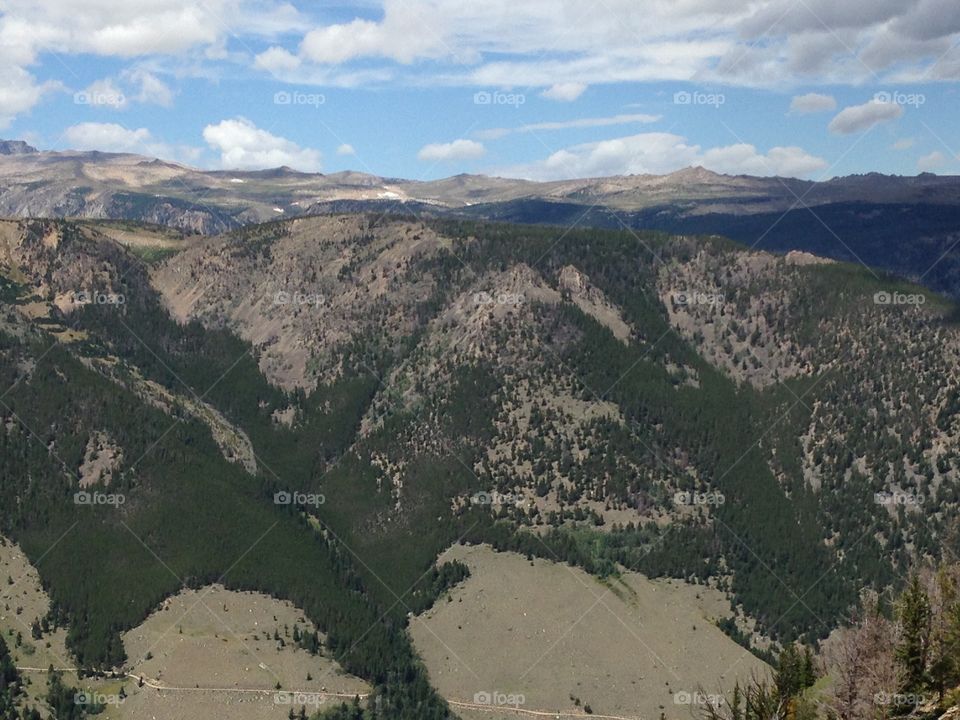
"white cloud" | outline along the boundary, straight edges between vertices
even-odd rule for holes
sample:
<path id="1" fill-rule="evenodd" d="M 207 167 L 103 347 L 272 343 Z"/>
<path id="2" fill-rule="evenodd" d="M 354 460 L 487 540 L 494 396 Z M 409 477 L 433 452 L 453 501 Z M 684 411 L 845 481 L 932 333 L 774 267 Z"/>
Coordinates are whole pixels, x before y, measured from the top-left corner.
<path id="1" fill-rule="evenodd" d="M 195 163 L 200 156 L 200 148 L 169 144 L 155 139 L 147 128 L 130 129 L 115 123 L 84 122 L 69 127 L 64 131 L 62 139 L 64 144 L 71 149 L 80 150 L 97 150 L 105 152 L 131 153 L 188 163 Z"/>
<path id="2" fill-rule="evenodd" d="M 835 116 L 828 126 L 831 132 L 838 134 L 848 134 L 865 131 L 881 123 L 899 118 L 903 113 L 903 106 L 894 103 L 871 100 L 870 102 L 860 105 L 847 107 Z"/>
<path id="3" fill-rule="evenodd" d="M 837 103 L 833 96 L 816 93 L 808 93 L 803 95 L 793 96 L 790 107 L 790 113 L 805 114 L 829 111 L 836 109 Z"/>
<path id="4" fill-rule="evenodd" d="M 0 21 L 0 45 L 4 58 L 19 65 L 27 65 L 35 61 L 39 53 L 54 51 L 61 54 L 86 53 L 109 56 L 132 57 L 160 54 L 179 54 L 197 47 L 218 45 L 229 35 L 269 37 L 293 31 L 303 32 L 308 29 L 306 21 L 290 3 L 273 0 L 258 3 L 251 0 L 206 0 L 202 3 L 185 0 L 125 0 L 121 2 L 105 0 L 3 0 Z"/>
<path id="5" fill-rule="evenodd" d="M 35 77 L 20 67 L 6 67 L 0 75 L 0 128 L 6 127 L 18 114 L 28 111 L 38 103 L 44 95 L 61 87 L 60 83 L 50 81 L 38 84 Z"/>
<path id="6" fill-rule="evenodd" d="M 410 63 L 419 58 L 440 57 L 449 54 L 449 46 L 433 27 L 429 8 L 424 8 L 422 13 L 415 4 L 406 5 L 393 0 L 386 0 L 385 5 L 385 18 L 380 23 L 359 19 L 343 24 L 337 24 L 316 28 L 305 35 L 300 48 L 301 54 L 310 61 L 322 64 L 337 64 L 364 57 L 381 57 L 404 63 Z"/>
<path id="7" fill-rule="evenodd" d="M 909 149 L 913 147 L 915 143 L 915 138 L 903 138 L 899 139 L 892 144 L 891 148 L 898 151 L 903 151 Z"/>
<path id="8" fill-rule="evenodd" d="M 123 72 L 123 78 L 139 86 L 137 93 L 134 99 L 138 102 L 148 104 L 155 104 L 164 107 L 171 107 L 173 103 L 174 92 L 169 86 L 152 73 L 142 68 L 137 68 Z"/>
<path id="9" fill-rule="evenodd" d="M 151 59 L 195 76 L 218 73 L 223 65 L 244 63 L 290 81 L 345 86 L 379 83 L 538 88 L 545 99 L 570 102 L 592 84 L 657 81 L 737 84 L 785 87 L 814 83 L 858 84 L 863 82 L 960 80 L 960 5 L 954 0 L 787 0 L 605 0 L 601 8 L 573 0 L 487 0 L 481 4 L 457 0 L 371 0 L 347 5 L 353 12 L 336 23 L 320 21 L 307 3 L 302 12 L 289 0 L 124 0 L 0 0 L 0 64 L 6 77 L 0 79 L 0 99 L 13 98 L 0 111 L 8 119 L 33 107 L 49 88 L 31 79 L 32 66 L 54 51 L 66 61 L 78 54 Z M 169 106 L 176 90 L 147 80 L 129 99 Z M 809 107 L 798 99 L 795 113 Z M 268 49 L 253 55 L 250 46 Z"/>
<path id="10" fill-rule="evenodd" d="M 126 96 L 115 84 L 111 78 L 105 78 L 92 83 L 84 89 L 73 94 L 74 102 L 79 105 L 85 105 L 99 109 L 122 110 L 128 108 L 128 100 Z"/>
<path id="11" fill-rule="evenodd" d="M 947 158 L 941 151 L 934 151 L 929 154 L 920 157 L 917 162 L 917 169 L 923 172 L 934 172 L 944 166 L 947 162 Z"/>
<path id="12" fill-rule="evenodd" d="M 1 0 L 0 5 L 0 107 L 0 123 L 32 108 L 44 93 L 62 85 L 58 83 L 35 84 L 25 68 L 45 60 L 47 53 L 56 53 L 60 62 L 50 64 L 56 70 L 70 65 L 71 55 L 86 54 L 124 58 L 156 56 L 158 61 L 167 56 L 177 61 L 190 63 L 190 72 L 204 74 L 204 61 L 225 57 L 226 38 L 273 37 L 292 32 L 307 32 L 309 26 L 293 5 L 283 0 L 205 0 L 201 3 L 184 0 Z M 145 77 L 137 96 L 131 99 L 164 105 L 168 105 L 173 93 Z"/>
<path id="13" fill-rule="evenodd" d="M 334 23 L 316 19 L 324 14 L 305 4 L 302 12 L 289 0 L 124 0 L 0 0 L 0 65 L 4 70 L 0 91 L 16 100 L 0 107 L 6 119 L 31 109 L 47 89 L 32 80 L 31 67 L 55 51 L 68 66 L 72 55 L 85 54 L 124 58 L 151 57 L 153 78 L 166 78 L 171 65 L 183 76 L 223 75 L 225 66 L 244 64 L 291 82 L 346 86 L 382 83 L 510 88 L 532 86 L 546 99 L 571 102 L 593 84 L 665 81 L 791 87 L 820 83 L 850 84 L 960 79 L 960 5 L 954 0 L 787 0 L 605 0 L 601 8 L 573 0 L 487 0 L 481 4 L 457 0 L 369 0 L 345 5 L 347 16 Z M 130 91 L 130 100 L 169 106 L 176 91 L 163 83 Z M 794 113 L 810 107 L 797 99 Z"/>
<path id="14" fill-rule="evenodd" d="M 218 21 L 238 8 L 240 0 L 212 0 L 204 7 L 181 0 L 128 0 L 122 3 L 110 2 L 81 2 L 77 0 L 5 0 L 0 36 L 7 27 L 14 28 L 20 23 L 29 22 L 32 30 L 24 41 L 23 51 L 32 55 L 49 50 L 65 53 L 87 53 L 128 57 L 160 53 L 178 53 L 195 46 L 215 42 L 224 31 Z"/>
<path id="15" fill-rule="evenodd" d="M 712 149 L 705 152 L 700 164 L 712 171 L 729 174 L 744 174 L 766 176 L 804 177 L 827 167 L 826 160 L 810 155 L 801 148 L 795 146 L 785 147 L 773 147 L 765 154 L 759 153 L 754 145 L 743 143 Z"/>
<path id="16" fill-rule="evenodd" d="M 500 87 L 533 86 L 542 88 L 545 99 L 573 101 L 586 85 L 630 81 L 690 81 L 782 86 L 813 82 L 861 83 L 904 62 L 937 76 L 960 76 L 960 62 L 939 59 L 960 37 L 960 11 L 952 0 L 762 0 L 686 0 L 682 2 L 607 0 L 602 7 L 586 7 L 576 0 L 488 0 L 483 3 L 467 3 L 463 0 L 377 0 L 378 20 L 363 12 L 336 24 L 319 24 L 303 35 L 296 59 L 329 68 L 344 64 L 402 67 L 399 75 L 413 82 L 461 83 Z M 259 65 L 295 64 L 291 56 L 279 55 L 258 58 Z M 420 60 L 446 61 L 425 66 Z"/>
<path id="17" fill-rule="evenodd" d="M 173 90 L 152 73 L 142 68 L 133 68 L 122 72 L 121 77 L 127 83 L 138 87 L 130 92 L 124 92 L 112 78 L 105 78 L 94 82 L 82 90 L 74 93 L 74 102 L 79 105 L 116 110 L 126 110 L 133 101 L 170 107 L 173 101 Z"/>
<path id="18" fill-rule="evenodd" d="M 300 58 L 293 54 L 283 47 L 275 46 L 255 56 L 254 66 L 259 69 L 276 74 L 292 71 L 296 69 L 300 66 L 301 62 Z"/>
<path id="19" fill-rule="evenodd" d="M 286 166 L 306 172 L 319 172 L 321 168 L 321 153 L 315 149 L 303 148 L 291 141 L 262 130 L 244 117 L 224 120 L 217 124 L 206 126 L 203 131 L 204 140 L 213 148 L 220 153 L 220 163 L 223 168 L 258 169 Z"/>
<path id="20" fill-rule="evenodd" d="M 345 143 L 339 146 L 336 151 L 337 155 L 344 156 L 351 156 L 356 155 L 356 151 L 352 145 Z"/>
<path id="21" fill-rule="evenodd" d="M 736 174 L 804 176 L 825 168 L 827 163 L 797 147 L 773 147 L 765 155 L 749 144 L 740 144 L 703 150 L 699 145 L 690 144 L 686 138 L 672 133 L 644 133 L 636 135 L 577 145 L 554 152 L 543 161 L 499 171 L 502 175 L 541 180 L 635 174 L 665 174 L 690 166 L 701 165 L 716 172 Z"/>
<path id="22" fill-rule="evenodd" d="M 149 130 L 145 128 L 129 129 L 118 124 L 110 123 L 85 122 L 67 128 L 63 135 L 64 142 L 72 149 L 79 150 L 98 150 L 106 152 L 153 154 L 146 149 L 154 144 L 154 140 Z"/>
<path id="23" fill-rule="evenodd" d="M 497 139 L 513 133 L 547 131 L 582 128 L 611 126 L 634 123 L 652 123 L 660 120 L 663 116 L 644 114 L 620 114 L 616 116 L 588 118 L 580 118 L 571 120 L 534 123 L 522 125 L 515 128 L 494 128 L 477 132 L 478 137 L 485 139 Z"/>
<path id="24" fill-rule="evenodd" d="M 471 140 L 459 139 L 448 143 L 427 144 L 419 151 L 417 157 L 423 161 L 446 161 L 475 159 L 484 155 L 486 150 L 482 143 Z"/>
<path id="25" fill-rule="evenodd" d="M 895 73 L 901 63 L 914 65 L 917 76 L 932 80 L 935 75 L 931 70 L 950 73 L 956 79 L 960 67 L 945 68 L 941 58 L 956 41 L 960 26 L 960 6 L 950 0 L 807 0 L 797 3 L 792 0 L 763 0 L 751 4 L 753 11 L 748 19 L 738 22 L 741 39 L 736 48 L 717 64 L 734 80 L 772 84 L 805 79 L 846 84 L 875 81 L 886 72 Z"/>
<path id="26" fill-rule="evenodd" d="M 563 102 L 570 102 L 576 100 L 587 88 L 587 84 L 576 82 L 556 83 L 542 92 L 541 96 L 547 99 Z"/>

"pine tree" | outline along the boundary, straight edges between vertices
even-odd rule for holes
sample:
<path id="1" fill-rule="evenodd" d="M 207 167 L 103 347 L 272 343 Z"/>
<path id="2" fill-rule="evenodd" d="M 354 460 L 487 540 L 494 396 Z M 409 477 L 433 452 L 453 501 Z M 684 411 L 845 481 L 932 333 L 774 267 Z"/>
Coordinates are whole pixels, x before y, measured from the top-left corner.
<path id="1" fill-rule="evenodd" d="M 779 655 L 778 664 L 774 678 L 775 685 L 781 697 L 786 698 L 791 698 L 799 692 L 802 685 L 801 674 L 801 659 L 794 644 L 790 643 L 785 646 Z"/>
<path id="2" fill-rule="evenodd" d="M 931 619 L 931 609 L 930 600 L 922 584 L 918 575 L 914 574 L 898 602 L 897 615 L 901 628 L 901 638 L 896 649 L 896 657 L 903 672 L 902 691 L 908 693 L 921 693 L 928 681 L 927 665 L 930 643 Z"/>
<path id="3" fill-rule="evenodd" d="M 934 611 L 930 656 L 930 682 L 941 700 L 946 690 L 960 682 L 960 660 L 958 656 L 960 649 L 960 603 L 956 580 L 945 568 L 941 568 L 936 577 L 937 602 Z"/>
<path id="4" fill-rule="evenodd" d="M 809 688 L 816 682 L 817 676 L 813 655 L 810 647 L 805 647 L 804 650 L 801 673 L 801 682 L 803 688 Z"/>

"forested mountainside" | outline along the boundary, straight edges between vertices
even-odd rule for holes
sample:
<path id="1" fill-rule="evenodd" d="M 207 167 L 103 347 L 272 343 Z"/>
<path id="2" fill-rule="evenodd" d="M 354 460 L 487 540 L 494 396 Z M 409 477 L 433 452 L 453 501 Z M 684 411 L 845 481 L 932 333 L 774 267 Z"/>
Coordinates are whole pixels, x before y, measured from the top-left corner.
<path id="1" fill-rule="evenodd" d="M 623 567 L 715 585 L 733 601 L 727 629 L 744 643 L 825 638 L 868 589 L 899 586 L 912 563 L 958 549 L 959 336 L 952 304 L 919 287 L 803 253 L 767 254 L 716 238 L 576 228 L 560 233 L 551 228 L 375 215 L 334 215 L 256 225 L 195 242 L 177 254 L 133 252 L 117 242 L 107 226 L 48 220 L 5 221 L 0 228 L 3 271 L 1 432 L 0 531 L 18 540 L 40 571 L 77 658 L 91 669 L 124 663 L 120 634 L 178 588 L 219 582 L 291 599 L 327 634 L 330 650 L 347 670 L 375 682 L 385 717 L 443 717 L 447 710 L 429 687 L 404 631 L 407 614 L 425 608 L 463 568 L 429 569 L 439 551 L 456 541 L 481 542 L 574 563 L 603 576 Z"/>

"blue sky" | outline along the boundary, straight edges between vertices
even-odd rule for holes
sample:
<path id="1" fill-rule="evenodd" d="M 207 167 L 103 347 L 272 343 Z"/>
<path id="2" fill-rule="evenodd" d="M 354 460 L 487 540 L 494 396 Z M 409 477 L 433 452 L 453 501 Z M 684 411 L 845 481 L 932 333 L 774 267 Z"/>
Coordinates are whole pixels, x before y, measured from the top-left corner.
<path id="1" fill-rule="evenodd" d="M 464 0 L 389 0 L 352 3 L 293 3 L 270 0 L 0 0 L 0 136 L 26 139 L 42 149 L 91 149 L 143 153 L 206 168 L 257 168 L 287 165 L 306 171 L 358 170 L 389 176 L 430 179 L 465 172 L 546 179 L 665 171 L 701 164 L 718 172 L 821 178 L 860 172 L 960 174 L 960 125 L 956 122 L 960 68 L 960 4 L 953 0 L 621 0 L 544 0 L 468 2 Z"/>

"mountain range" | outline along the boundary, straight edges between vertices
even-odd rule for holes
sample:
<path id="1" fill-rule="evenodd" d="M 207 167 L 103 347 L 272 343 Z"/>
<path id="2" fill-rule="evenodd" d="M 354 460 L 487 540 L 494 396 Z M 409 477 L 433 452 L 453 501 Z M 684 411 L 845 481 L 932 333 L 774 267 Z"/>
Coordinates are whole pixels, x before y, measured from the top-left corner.
<path id="1" fill-rule="evenodd" d="M 0 533 L 15 541 L 34 565 L 53 605 L 45 624 L 66 631 L 66 646 L 83 673 L 132 672 L 122 636 L 183 587 L 257 591 L 292 602 L 322 634 L 324 652 L 373 688 L 369 718 L 447 718 L 451 713 L 412 644 L 411 623 L 470 574 L 463 563 L 437 561 L 453 544 L 481 545 L 577 566 L 612 588 L 626 571 L 703 587 L 729 604 L 715 625 L 765 662 L 795 641 L 812 648 L 844 625 L 865 594 L 900 589 L 912 568 L 960 553 L 960 335 L 954 298 L 959 178 L 866 175 L 821 182 L 717 175 L 697 167 L 679 173 L 543 183 L 471 175 L 420 183 L 356 173 L 304 174 L 290 170 L 204 171 L 134 155 L 38 152 L 23 142 L 0 144 L 0 300 Z"/>
<path id="2" fill-rule="evenodd" d="M 654 229 L 677 234 L 714 234 L 731 238 L 751 247 L 781 252 L 799 250 L 891 272 L 954 296 L 960 295 L 960 258 L 956 249 L 960 235 L 960 178 L 922 174 L 912 178 L 871 173 L 817 182 L 787 178 L 720 175 L 698 167 L 662 176 L 639 175 L 546 182 L 468 175 L 430 181 L 413 181 L 356 172 L 311 175 L 284 167 L 257 171 L 206 171 L 143 156 L 96 152 L 40 152 L 19 140 L 0 143 L 0 216 L 25 217 L 121 219 L 165 225 L 186 234 L 214 235 L 258 222 L 332 212 L 388 212 L 430 217 L 490 219 L 523 223 L 639 230 Z"/>

